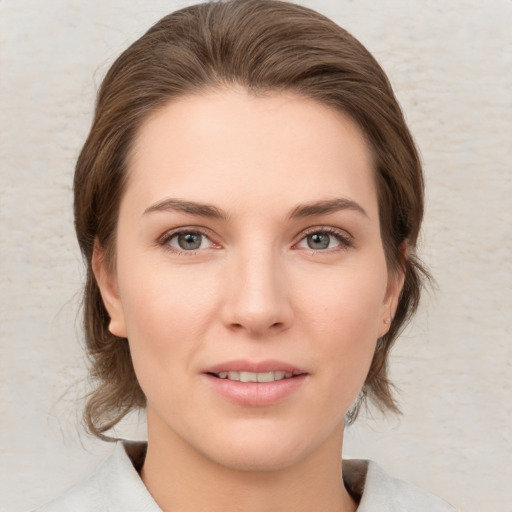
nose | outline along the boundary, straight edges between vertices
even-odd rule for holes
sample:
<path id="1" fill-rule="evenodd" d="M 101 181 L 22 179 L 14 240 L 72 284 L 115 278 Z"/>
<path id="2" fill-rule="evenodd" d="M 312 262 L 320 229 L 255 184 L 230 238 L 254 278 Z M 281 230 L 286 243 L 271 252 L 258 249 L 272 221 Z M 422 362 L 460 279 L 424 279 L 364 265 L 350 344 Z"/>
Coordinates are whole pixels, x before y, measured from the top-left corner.
<path id="1" fill-rule="evenodd" d="M 237 255 L 229 269 L 229 276 L 222 308 L 222 318 L 225 325 L 232 330 L 244 331 L 253 336 L 272 335 L 289 328 L 293 318 L 293 310 L 290 300 L 290 284 L 287 280 L 283 265 L 278 256 L 272 254 L 270 249 Z"/>

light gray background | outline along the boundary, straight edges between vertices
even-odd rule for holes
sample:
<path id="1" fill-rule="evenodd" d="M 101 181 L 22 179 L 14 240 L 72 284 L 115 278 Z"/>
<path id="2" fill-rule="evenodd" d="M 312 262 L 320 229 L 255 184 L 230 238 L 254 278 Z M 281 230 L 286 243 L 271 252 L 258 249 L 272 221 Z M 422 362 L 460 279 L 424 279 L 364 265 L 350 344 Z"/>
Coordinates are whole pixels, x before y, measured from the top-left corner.
<path id="1" fill-rule="evenodd" d="M 422 254 L 439 283 L 439 290 L 427 297 L 416 321 L 399 341 L 392 359 L 392 374 L 399 387 L 404 416 L 400 419 L 364 418 L 347 431 L 345 456 L 373 457 L 391 473 L 433 491 L 467 512 L 512 511 L 512 274 L 512 2 L 508 0 L 319 0 L 305 0 L 301 2 L 328 15 L 359 38 L 380 60 L 390 77 L 423 154 L 428 190 L 428 205 Z M 0 321 L 0 473 L 0 511 L 20 512 L 47 500 L 88 474 L 112 447 L 80 433 L 79 419 L 85 376 L 78 312 L 83 271 L 72 228 L 71 185 L 74 162 L 88 130 L 95 91 L 110 62 L 131 42 L 162 15 L 193 2 L 164 0 L 0 0 L 0 173 Z M 121 436 L 140 436 L 143 429 L 130 420 L 120 431 Z"/>

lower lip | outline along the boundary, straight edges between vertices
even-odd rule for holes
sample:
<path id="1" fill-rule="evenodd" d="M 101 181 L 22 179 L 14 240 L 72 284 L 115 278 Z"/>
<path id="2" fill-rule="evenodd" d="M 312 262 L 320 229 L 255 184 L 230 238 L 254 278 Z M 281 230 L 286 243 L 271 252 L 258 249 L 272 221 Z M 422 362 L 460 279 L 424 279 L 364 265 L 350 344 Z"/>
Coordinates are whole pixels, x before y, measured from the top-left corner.
<path id="1" fill-rule="evenodd" d="M 266 383 L 243 382 L 226 379 L 222 379 L 208 374 L 204 374 L 210 386 L 219 394 L 228 399 L 241 405 L 254 406 L 263 406 L 275 404 L 285 399 L 299 389 L 305 381 L 307 374 L 298 375 L 294 377 Z"/>

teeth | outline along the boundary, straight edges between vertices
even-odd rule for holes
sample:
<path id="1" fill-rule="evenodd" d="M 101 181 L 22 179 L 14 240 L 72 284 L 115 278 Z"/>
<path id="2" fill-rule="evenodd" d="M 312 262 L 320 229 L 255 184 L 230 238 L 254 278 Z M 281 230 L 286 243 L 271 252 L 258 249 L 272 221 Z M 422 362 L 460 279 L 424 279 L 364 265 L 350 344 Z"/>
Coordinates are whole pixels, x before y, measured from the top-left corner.
<path id="1" fill-rule="evenodd" d="M 258 383 L 259 382 L 271 382 L 275 381 L 275 376 L 274 372 L 267 372 L 263 373 L 260 373 L 256 374 Z"/>
<path id="2" fill-rule="evenodd" d="M 258 374 L 251 372 L 247 372 L 244 371 L 240 372 L 240 382 L 257 382 L 257 378 Z"/>
<path id="3" fill-rule="evenodd" d="M 277 381 L 292 377 L 294 373 L 282 371 L 258 372 L 260 373 L 244 371 L 239 372 L 233 371 L 221 372 L 216 375 L 220 378 L 247 383 L 254 382 L 267 383 Z"/>

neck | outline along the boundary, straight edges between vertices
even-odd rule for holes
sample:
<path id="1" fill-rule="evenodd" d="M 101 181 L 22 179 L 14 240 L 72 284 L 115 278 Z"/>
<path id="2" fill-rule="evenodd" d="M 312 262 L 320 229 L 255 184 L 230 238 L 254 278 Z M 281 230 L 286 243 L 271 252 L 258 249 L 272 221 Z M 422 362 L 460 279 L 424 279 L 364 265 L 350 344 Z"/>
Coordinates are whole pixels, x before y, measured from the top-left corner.
<path id="1" fill-rule="evenodd" d="M 284 508 L 296 512 L 309 512 L 319 510 L 326 512 L 354 512 L 357 506 L 343 484 L 341 459 L 342 433 L 337 433 L 316 451 L 291 466 L 272 470 L 243 470 L 224 466 L 200 453 L 173 433 L 159 425 L 154 425 L 148 417 L 148 450 L 141 474 L 142 480 L 163 512 L 207 510 L 211 512 L 273 512 Z"/>

